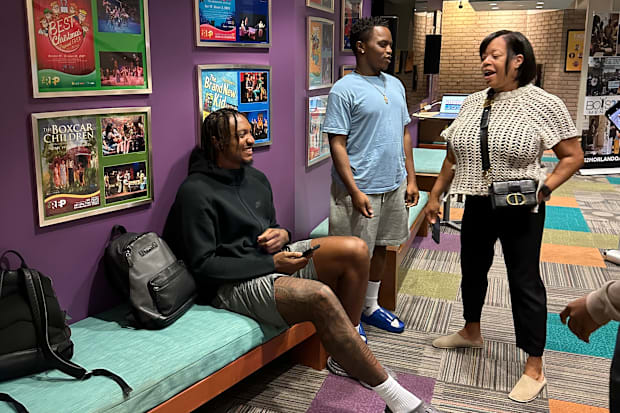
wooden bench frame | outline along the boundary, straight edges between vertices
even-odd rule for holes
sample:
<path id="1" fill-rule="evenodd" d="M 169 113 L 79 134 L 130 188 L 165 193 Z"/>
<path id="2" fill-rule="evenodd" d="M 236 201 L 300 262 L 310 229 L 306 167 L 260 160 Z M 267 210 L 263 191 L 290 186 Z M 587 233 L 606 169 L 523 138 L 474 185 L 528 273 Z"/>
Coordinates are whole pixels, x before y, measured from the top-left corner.
<path id="1" fill-rule="evenodd" d="M 409 230 L 409 237 L 404 243 L 399 246 L 388 246 L 386 249 L 386 257 L 385 266 L 379 293 L 379 304 L 386 309 L 393 311 L 396 309 L 396 302 L 398 287 L 398 270 L 403 260 L 416 236 L 426 237 L 428 233 L 428 222 L 424 213 L 421 210 Z"/>
<path id="2" fill-rule="evenodd" d="M 250 351 L 209 376 L 191 386 L 149 411 L 149 413 L 169 413 L 190 412 L 203 405 L 289 350 L 292 357 L 295 362 L 320 370 L 325 368 L 327 355 L 316 334 L 315 327 L 309 322 L 304 322 L 293 326 L 284 332 Z"/>

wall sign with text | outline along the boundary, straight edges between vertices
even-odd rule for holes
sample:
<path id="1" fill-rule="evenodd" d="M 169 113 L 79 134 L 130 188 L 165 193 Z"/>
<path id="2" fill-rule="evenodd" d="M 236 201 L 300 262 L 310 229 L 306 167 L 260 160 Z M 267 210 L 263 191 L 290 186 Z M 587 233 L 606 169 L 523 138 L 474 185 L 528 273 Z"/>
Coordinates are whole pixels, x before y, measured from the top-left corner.
<path id="1" fill-rule="evenodd" d="M 33 145 L 35 152 L 35 162 L 39 223 L 41 227 L 149 203 L 153 200 L 151 165 L 150 132 L 150 106 L 39 113 L 32 114 Z"/>
<path id="2" fill-rule="evenodd" d="M 269 47 L 271 43 L 271 0 L 195 0 L 196 46 L 243 47 Z"/>
<path id="3" fill-rule="evenodd" d="M 212 112 L 222 108 L 233 108 L 244 114 L 250 123 L 255 141 L 254 146 L 271 145 L 271 127 L 272 123 L 270 91 L 271 85 L 271 66 L 253 65 L 200 65 L 197 67 L 199 90 L 199 102 L 200 124 Z"/>
<path id="4" fill-rule="evenodd" d="M 26 0 L 30 47 L 33 92 L 34 98 L 152 93 L 151 81 L 147 0 Z"/>

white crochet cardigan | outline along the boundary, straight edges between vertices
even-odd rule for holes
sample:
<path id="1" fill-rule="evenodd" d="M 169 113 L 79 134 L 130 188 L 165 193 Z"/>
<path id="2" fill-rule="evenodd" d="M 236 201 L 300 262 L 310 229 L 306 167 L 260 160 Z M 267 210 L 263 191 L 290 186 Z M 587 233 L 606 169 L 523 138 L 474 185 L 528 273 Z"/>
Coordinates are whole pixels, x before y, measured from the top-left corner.
<path id="1" fill-rule="evenodd" d="M 499 181 L 521 179 L 533 179 L 543 183 L 547 174 L 540 163 L 544 150 L 550 149 L 562 140 L 575 137 L 579 134 L 567 109 L 561 99 L 535 86 L 530 84 L 511 91 L 496 94 L 491 107 L 488 131 L 488 140 L 491 165 L 490 177 L 492 181 Z M 455 174 L 450 192 L 471 195 L 488 195 L 488 182 L 483 178 L 480 145 L 480 121 L 488 88 L 467 97 L 456 119 L 442 134 L 456 158 Z"/>

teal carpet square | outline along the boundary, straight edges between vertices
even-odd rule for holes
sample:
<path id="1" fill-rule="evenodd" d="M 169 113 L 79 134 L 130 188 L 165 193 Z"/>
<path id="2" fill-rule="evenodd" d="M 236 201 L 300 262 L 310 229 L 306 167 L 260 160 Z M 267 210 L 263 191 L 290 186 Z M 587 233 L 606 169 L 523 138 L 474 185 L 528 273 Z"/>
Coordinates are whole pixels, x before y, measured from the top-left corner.
<path id="1" fill-rule="evenodd" d="M 547 338 L 546 349 L 551 350 L 612 359 L 616 343 L 616 339 L 619 323 L 615 321 L 610 322 L 597 330 L 590 337 L 590 343 L 586 343 L 577 338 L 570 330 L 567 325 L 562 324 L 560 320 L 559 314 L 549 313 L 547 323 Z"/>
<path id="2" fill-rule="evenodd" d="M 620 177 L 608 177 L 607 180 L 612 184 L 620 185 Z"/>
<path id="3" fill-rule="evenodd" d="M 541 159 L 542 162 L 548 162 L 555 163 L 559 162 L 558 158 L 556 157 L 549 157 L 543 156 Z"/>
<path id="4" fill-rule="evenodd" d="M 552 206 L 547 206 L 546 211 L 545 228 L 560 230 L 591 232 L 579 208 Z"/>

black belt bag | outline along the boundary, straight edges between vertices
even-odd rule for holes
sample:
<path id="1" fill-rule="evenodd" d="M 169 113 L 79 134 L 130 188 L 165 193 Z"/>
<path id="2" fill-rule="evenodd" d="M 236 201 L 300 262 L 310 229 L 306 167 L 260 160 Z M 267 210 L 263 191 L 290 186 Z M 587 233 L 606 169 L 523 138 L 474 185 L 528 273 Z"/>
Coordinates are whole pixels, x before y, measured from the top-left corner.
<path id="1" fill-rule="evenodd" d="M 493 209 L 516 208 L 534 208 L 537 204 L 537 182 L 532 179 L 517 180 L 491 182 L 489 188 L 489 195 Z M 482 161 L 483 177 L 488 179 L 491 171 L 490 159 L 488 145 L 488 127 L 491 104 L 494 94 L 493 89 L 489 89 L 485 103 L 480 126 L 480 140 Z"/>

